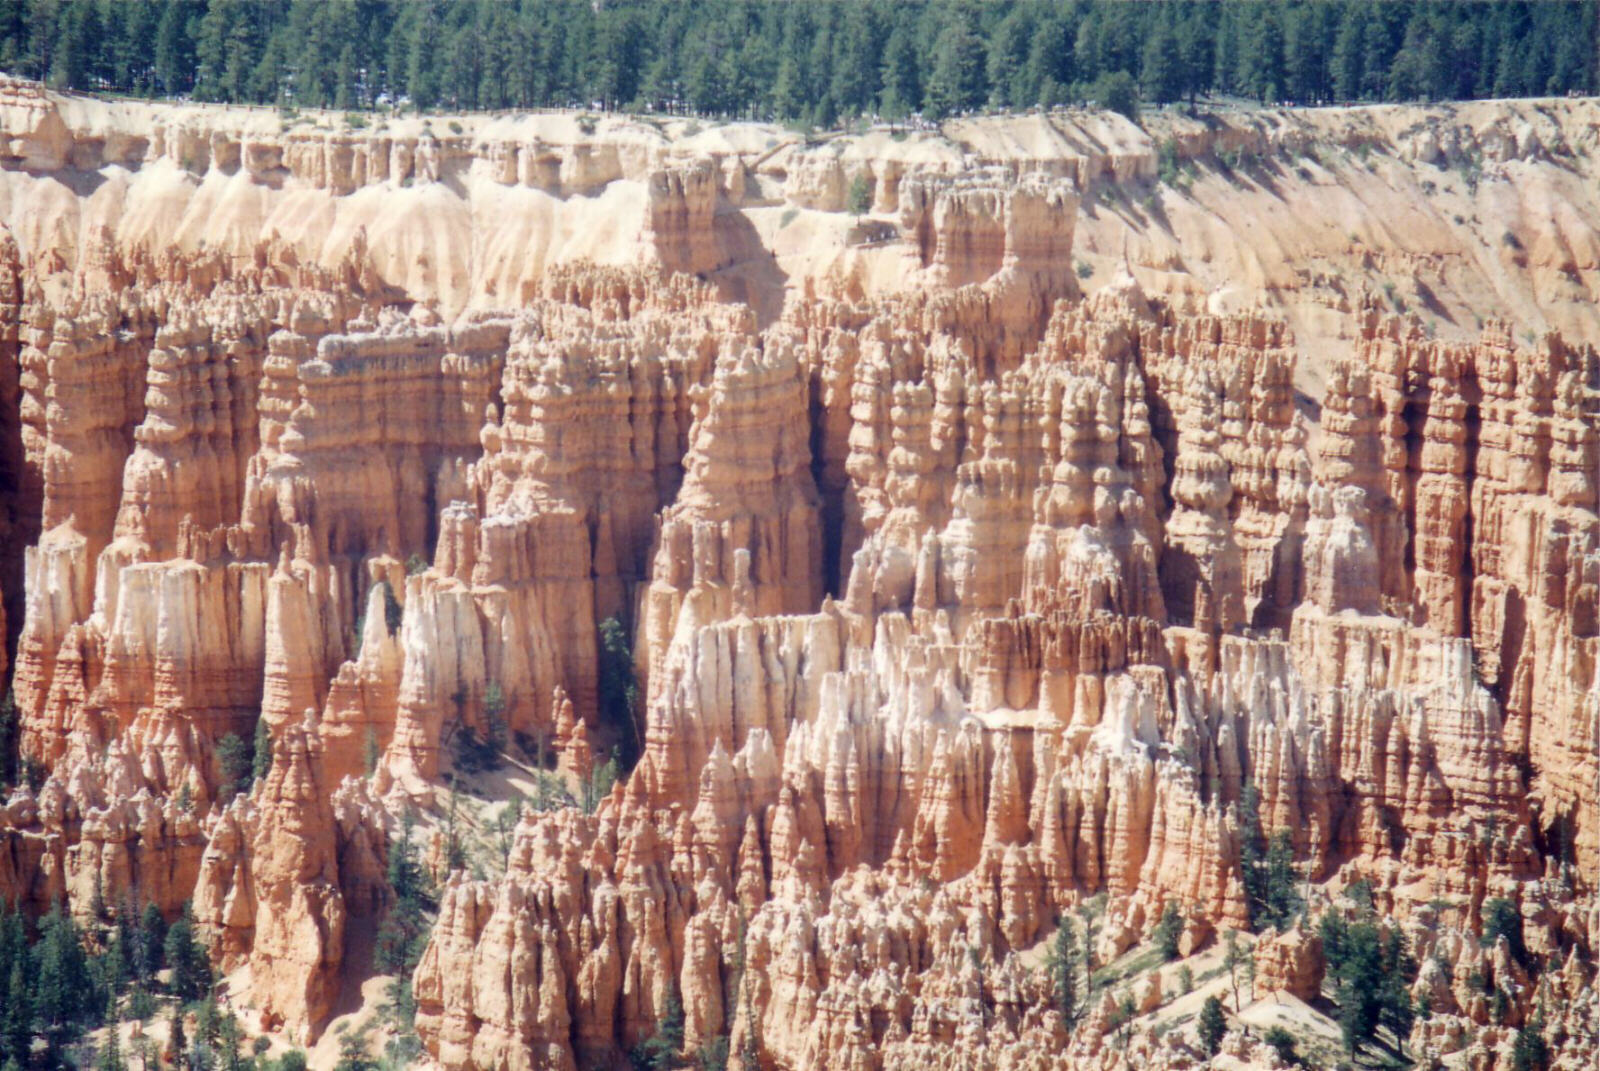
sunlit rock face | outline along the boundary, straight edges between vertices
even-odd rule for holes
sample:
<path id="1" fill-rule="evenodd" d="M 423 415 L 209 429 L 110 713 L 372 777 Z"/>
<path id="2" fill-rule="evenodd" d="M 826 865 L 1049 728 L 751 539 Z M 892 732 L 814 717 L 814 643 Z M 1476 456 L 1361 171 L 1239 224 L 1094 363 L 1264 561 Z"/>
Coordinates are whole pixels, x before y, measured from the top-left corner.
<path id="1" fill-rule="evenodd" d="M 1541 283 L 1520 278 L 1479 329 L 1450 332 L 1382 307 L 1386 260 L 1347 260 L 1351 296 L 1240 271 L 1264 296 L 1249 306 L 1164 244 L 1256 195 L 1202 179 L 1185 198 L 1153 181 L 1154 135 L 1102 116 L 1067 114 L 954 125 L 949 133 L 807 145 L 750 125 L 707 139 L 614 118 L 586 135 L 561 116 L 477 126 L 444 142 L 425 129 L 287 135 L 239 111 L 125 106 L 114 114 L 0 83 L 0 577 L 22 756 L 37 776 L 0 807 L 0 896 L 40 913 L 61 898 L 80 916 L 188 902 L 252 1027 L 309 1042 L 370 970 L 363 944 L 392 905 L 385 866 L 407 815 L 438 884 L 438 917 L 412 982 L 427 1056 L 445 1068 L 573 1068 L 614 1064 L 681 1005 L 687 1052 L 725 1040 L 738 1068 L 1188 1067 L 1200 1060 L 1175 966 L 1123 978 L 1064 1020 L 1045 964 L 1060 918 L 1089 917 L 1096 964 L 1126 963 L 1171 905 L 1182 914 L 1181 957 L 1212 956 L 1252 919 L 1245 863 L 1259 834 L 1286 843 L 1310 913 L 1255 943 L 1257 989 L 1316 999 L 1329 962 L 1315 920 L 1358 878 L 1409 939 L 1432 1014 L 1408 1038 L 1413 1050 L 1490 1066 L 1541 1008 L 1568 1067 L 1594 1056 L 1600 617 L 1599 326 L 1568 311 L 1530 322 Z M 510 757 L 587 805 L 525 810 L 492 853 L 453 860 L 443 838 L 463 738 L 498 736 Z M 1537 122 L 1580 145 L 1594 141 L 1590 101 L 1543 114 L 1464 109 L 1459 137 Z M 1485 901 L 1514 901 L 1531 959 L 1479 939 Z M 1531 197 L 1553 163 L 1514 152 L 1500 162 L 1507 198 Z M 1117 217 L 1106 194 L 1126 187 L 1158 199 L 1168 223 Z M 1334 146 L 1360 115 L 1336 110 L 1283 129 Z M 230 737 L 261 741 L 263 774 L 236 796 Z M 1408 128 L 1386 109 L 1367 116 L 1407 168 Z M 1269 155 L 1292 141 L 1237 119 L 1233 141 Z M 1440 307 L 1487 291 L 1441 267 Z M 1203 161 L 1213 141 L 1164 118 L 1185 157 Z M 1235 1033 L 1230 1058 L 1270 1067 L 1268 1047 Z M 868 219 L 843 213 L 855 178 L 871 182 Z M 593 776 L 622 754 L 638 761 L 612 785 Z M 514 780 L 477 779 L 473 790 L 503 799 Z M 1465 237 L 1423 233 L 1441 259 Z M 1327 180 L 1361 194 L 1366 171 Z"/>

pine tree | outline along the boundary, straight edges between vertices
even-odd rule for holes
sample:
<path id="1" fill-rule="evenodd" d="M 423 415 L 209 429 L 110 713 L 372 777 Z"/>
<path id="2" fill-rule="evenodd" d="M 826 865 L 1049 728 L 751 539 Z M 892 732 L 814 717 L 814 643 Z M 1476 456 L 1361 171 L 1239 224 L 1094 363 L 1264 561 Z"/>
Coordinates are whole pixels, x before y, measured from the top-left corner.
<path id="1" fill-rule="evenodd" d="M 0 698 L 0 787 L 6 787 L 15 783 L 17 772 L 17 756 L 16 752 L 19 734 L 19 723 L 13 693 L 8 687 Z"/>
<path id="2" fill-rule="evenodd" d="M 114 1000 L 107 1009 L 106 1018 L 107 1025 L 106 1039 L 101 1047 L 96 1065 L 97 1071 L 127 1071 L 121 1048 L 120 1035 L 120 1020 Z"/>
<path id="3" fill-rule="evenodd" d="M 196 938 L 191 905 L 185 902 L 181 916 L 166 933 L 164 944 L 165 961 L 170 969 L 169 989 L 182 1000 L 197 999 L 209 991 L 213 982 L 208 954 Z"/>
<path id="4" fill-rule="evenodd" d="M 239 1025 L 235 1016 L 230 1012 L 221 1018 L 218 1033 L 218 1071 L 244 1071 L 250 1063 L 242 1051 Z"/>
<path id="5" fill-rule="evenodd" d="M 426 932 L 423 914 L 433 905 L 413 839 L 414 818 L 408 810 L 403 814 L 399 834 L 390 841 L 387 876 L 393 899 L 378 931 L 373 957 L 374 966 L 379 972 L 407 978 L 417 964 Z"/>
<path id="6" fill-rule="evenodd" d="M 760 1056 L 761 1048 L 758 1023 L 750 988 L 745 985 L 745 1017 L 746 1029 L 740 1049 L 741 1066 L 752 1071 L 760 1067 Z"/>
<path id="7" fill-rule="evenodd" d="M 228 733 L 218 743 L 216 753 L 220 774 L 220 790 L 222 798 L 227 799 L 237 794 L 248 793 L 252 781 L 253 757 L 249 747 L 237 733 Z"/>
<path id="8" fill-rule="evenodd" d="M 10 1060 L 26 1060 L 30 1051 L 34 1016 L 34 991 L 24 965 L 25 956 L 18 956 L 10 966 L 5 1005 L 0 1008 L 0 1048 Z"/>
<path id="9" fill-rule="evenodd" d="M 1238 978 L 1239 970 L 1248 958 L 1252 958 L 1252 953 L 1241 945 L 1236 931 L 1229 930 L 1227 934 L 1224 965 L 1228 972 L 1233 996 L 1233 1005 L 1236 1012 L 1242 1009 L 1239 995 Z"/>
<path id="10" fill-rule="evenodd" d="M 1151 100 L 1164 101 L 1209 90 L 1303 100 L 1545 94 L 1595 89 L 1594 2 L 1532 5 L 1500 0 L 1465 7 L 1344 0 L 1337 4 L 926 4 L 668 4 L 398 0 L 15 0 L 0 6 L 0 67 L 67 87 L 195 95 L 203 100 L 265 101 L 357 109 L 382 91 L 427 109 L 442 101 L 463 108 L 634 102 L 744 117 L 770 114 L 825 122 L 871 109 L 894 118 L 924 107 L 933 115 L 993 103 L 1008 107 L 1095 97 L 1101 77 L 1125 75 Z"/>
<path id="11" fill-rule="evenodd" d="M 1264 103 L 1274 103 L 1281 98 L 1286 80 L 1285 75 L 1283 34 L 1276 5 L 1264 5 L 1251 11 L 1252 18 L 1247 36 L 1243 39 L 1238 61 L 1240 65 L 1236 79 L 1240 88 Z"/>
<path id="12" fill-rule="evenodd" d="M 675 987 L 668 990 L 665 1007 L 654 1034 L 636 1047 L 632 1055 L 635 1065 L 659 1071 L 674 1067 L 683 1047 L 684 1039 L 684 1011 Z"/>
<path id="13" fill-rule="evenodd" d="M 920 108 L 922 96 L 916 52 L 908 34 L 897 28 L 889 36 L 885 47 L 880 74 L 881 87 L 879 102 L 880 113 L 890 120 L 903 119 Z"/>
<path id="14" fill-rule="evenodd" d="M 1184 928 L 1184 918 L 1176 902 L 1168 899 L 1154 931 L 1155 942 L 1164 960 L 1169 961 L 1177 959 L 1179 955 L 1181 939 Z"/>
<path id="15" fill-rule="evenodd" d="M 60 17 L 60 28 L 49 76 L 50 84 L 56 88 L 93 89 L 102 72 L 98 60 L 104 44 L 97 0 L 71 0 Z"/>
<path id="16" fill-rule="evenodd" d="M 188 1047 L 184 1026 L 184 1012 L 181 1005 L 176 1005 L 173 1010 L 173 1016 L 169 1030 L 168 1051 L 175 1069 L 182 1068 L 187 1064 Z"/>
<path id="17" fill-rule="evenodd" d="M 617 618 L 611 617 L 600 623 L 599 634 L 598 699 L 601 723 L 618 743 L 621 772 L 629 772 L 637 761 L 642 743 L 636 718 L 638 691 L 631 650 L 623 626 Z"/>
<path id="18" fill-rule="evenodd" d="M 1545 1023 L 1542 1011 L 1517 1032 L 1513 1045 L 1511 1063 L 1512 1071 L 1546 1071 L 1549 1065 L 1549 1046 L 1544 1035 Z"/>
<path id="19" fill-rule="evenodd" d="M 24 921 L 19 910 L 7 910 L 4 899 L 0 897 L 0 1059 L 26 1060 L 30 1052 L 32 1020 L 32 994 L 29 984 L 29 954 Z"/>
<path id="20" fill-rule="evenodd" d="M 1133 79 L 1126 71 L 1115 71 L 1099 77 L 1091 88 L 1090 93 L 1103 107 L 1123 115 L 1131 121 L 1138 121 L 1138 91 Z"/>
<path id="21" fill-rule="evenodd" d="M 1215 995 L 1207 998 L 1202 1008 L 1198 1022 L 1198 1037 L 1203 1050 L 1208 1058 L 1215 1057 L 1220 1050 L 1222 1041 L 1228 1030 L 1226 1017 L 1220 1000 Z"/>
<path id="22" fill-rule="evenodd" d="M 1033 102 L 1048 107 L 1061 103 L 1066 98 L 1066 88 L 1072 80 L 1070 36 L 1067 24 L 1058 12 L 1046 9 L 1037 23 L 1035 31 L 1030 41 L 1023 84 L 1030 98 L 1016 102 L 1019 107 Z"/>
<path id="23" fill-rule="evenodd" d="M 987 58 L 987 78 L 990 88 L 990 99 L 996 105 L 1013 108 L 1024 107 L 1035 102 L 1037 94 L 1037 80 L 1029 66 L 1029 50 L 1034 31 L 1034 8 L 1024 5 L 1015 8 L 996 26 L 989 44 Z"/>
<path id="24" fill-rule="evenodd" d="M 1264 843 L 1259 814 L 1259 796 L 1254 784 L 1247 784 L 1242 791 L 1238 807 L 1239 851 L 1239 868 L 1251 929 L 1257 928 L 1265 912 L 1267 900 L 1266 871 L 1264 863 Z"/>
<path id="25" fill-rule="evenodd" d="M 133 902 L 125 898 L 117 908 L 114 926 L 114 941 L 119 953 L 117 968 L 120 980 L 124 982 L 138 978 L 138 960 L 142 939 L 141 935 L 142 917 L 134 909 Z"/>
<path id="26" fill-rule="evenodd" d="M 258 717 L 254 732 L 251 753 L 251 775 L 252 783 L 261 782 L 265 780 L 271 769 L 273 740 L 270 726 L 264 717 Z"/>
<path id="27" fill-rule="evenodd" d="M 159 1056 L 153 1040 L 148 1034 L 143 1034 L 134 1040 L 134 1051 L 138 1055 L 140 1071 L 151 1071 L 152 1065 L 159 1063 Z"/>
<path id="28" fill-rule="evenodd" d="M 349 110 L 357 105 L 356 62 L 354 48 L 348 43 L 341 51 L 335 74 L 335 94 L 333 103 L 335 108 L 342 111 Z"/>
<path id="29" fill-rule="evenodd" d="M 141 981 L 150 982 L 162 968 L 164 961 L 164 943 L 166 936 L 166 924 L 158 908 L 152 902 L 147 904 L 141 916 L 136 953 L 136 972 Z"/>
<path id="30" fill-rule="evenodd" d="M 215 1047 L 221 1032 L 221 1015 L 214 996 L 207 995 L 195 1010 L 195 1021 L 196 1025 L 194 1041 L 210 1053 Z"/>
<path id="31" fill-rule="evenodd" d="M 924 101 L 925 110 L 931 118 L 942 118 L 960 111 L 978 108 L 987 96 L 985 46 L 964 19 L 956 19 L 939 37 L 934 49 L 934 64 L 926 87 Z"/>
<path id="32" fill-rule="evenodd" d="M 607 761 L 595 767 L 590 777 L 583 787 L 582 808 L 585 814 L 594 814 L 600 804 L 611 792 L 619 775 L 619 766 L 617 757 L 615 752 Z"/>
<path id="33" fill-rule="evenodd" d="M 844 9 L 844 16 L 833 42 L 829 95 L 842 113 L 849 115 L 858 115 L 869 111 L 878 94 L 878 73 L 876 61 L 881 43 L 872 15 L 872 9 L 866 5 L 850 5 Z"/>
<path id="34" fill-rule="evenodd" d="M 1181 23 L 1178 33 L 1178 41 L 1184 89 L 1192 105 L 1200 92 L 1211 84 L 1210 73 L 1212 69 L 1214 36 L 1209 20 L 1199 10 L 1191 10 Z"/>
<path id="35" fill-rule="evenodd" d="M 483 766 L 487 769 L 497 769 L 502 763 L 502 755 L 508 743 L 508 733 L 505 715 L 506 703 L 500 684 L 496 681 L 490 681 L 487 686 L 483 706 L 486 725 L 483 760 Z"/>
<path id="36" fill-rule="evenodd" d="M 1357 907 L 1352 919 L 1335 910 L 1324 916 L 1319 928 L 1327 963 L 1327 974 L 1339 1012 L 1340 1030 L 1347 1050 L 1352 1054 L 1375 1037 L 1380 1026 L 1389 1028 L 1398 1038 L 1408 1035 L 1416 1014 L 1408 989 L 1418 970 L 1397 927 L 1379 923 L 1368 888 L 1361 882 L 1346 891 Z"/>
<path id="37" fill-rule="evenodd" d="M 394 636 L 400 632 L 404 619 L 404 608 L 395 595 L 393 587 L 388 580 L 379 581 L 379 586 L 384 606 L 384 615 L 385 626 L 389 635 Z M 469 73 L 462 73 L 461 78 L 467 78 Z M 475 88 L 471 94 L 476 95 Z M 472 42 L 467 42 L 468 47 Z"/>
<path id="38" fill-rule="evenodd" d="M 1264 896 L 1263 915 L 1267 921 L 1277 926 L 1280 931 L 1287 929 L 1303 902 L 1298 889 L 1299 876 L 1294 867 L 1292 838 L 1288 830 L 1279 830 L 1272 835 L 1264 865 L 1265 877 L 1258 884 L 1262 887 Z"/>
<path id="39" fill-rule="evenodd" d="M 185 0 L 166 0 L 156 30 L 153 71 L 156 89 L 165 94 L 174 95 L 187 92 L 193 87 L 196 61 L 194 36 L 190 26 L 194 5 Z"/>
<path id="40" fill-rule="evenodd" d="M 858 217 L 871 211 L 873 185 L 865 172 L 855 175 L 848 188 L 846 201 L 847 207 L 851 214 Z"/>
<path id="41" fill-rule="evenodd" d="M 1276 1051 L 1279 1061 L 1285 1066 L 1294 1068 L 1300 1061 L 1296 1048 L 1296 1042 L 1293 1034 L 1280 1025 L 1274 1025 L 1265 1032 L 1263 1040 Z"/>
<path id="42" fill-rule="evenodd" d="M 349 1031 L 339 1040 L 339 1049 L 340 1057 L 335 1066 L 335 1071 L 371 1071 L 378 1065 L 370 1059 L 366 1036 L 364 1032 Z"/>
<path id="43" fill-rule="evenodd" d="M 784 54 L 779 60 L 775 82 L 772 89 L 772 106 L 777 115 L 784 119 L 796 119 L 806 111 L 805 95 L 798 62 L 793 55 Z"/>
<path id="44" fill-rule="evenodd" d="M 416 857 L 416 852 L 411 836 L 415 821 L 410 811 L 406 811 L 402 817 L 399 838 L 391 843 L 387 875 L 398 902 L 405 904 L 420 904 L 425 897 L 424 878 L 422 868 Z"/>
<path id="45" fill-rule="evenodd" d="M 1079 968 L 1079 955 L 1077 945 L 1077 935 L 1069 915 L 1063 914 L 1058 921 L 1056 934 L 1047 963 L 1054 1005 L 1070 1032 L 1080 1016 L 1077 973 Z"/>
<path id="46" fill-rule="evenodd" d="M 198 21 L 194 47 L 196 70 L 194 91 L 198 100 L 225 100 L 224 78 L 227 64 L 228 42 L 237 13 L 233 0 L 221 0 L 206 6 L 204 14 Z"/>
<path id="47" fill-rule="evenodd" d="M 75 1036 L 92 1009 L 95 989 L 79 928 L 57 902 L 40 925 L 40 938 L 34 949 L 32 987 L 35 1016 L 52 1054 L 59 1054 L 66 1042 Z"/>
<path id="48" fill-rule="evenodd" d="M 1493 947 L 1501 937 L 1506 938 L 1512 955 L 1519 963 L 1526 965 L 1527 953 L 1524 941 L 1522 916 L 1514 901 L 1506 898 L 1493 898 L 1485 902 L 1482 911 L 1483 922 L 1481 944 L 1485 947 Z"/>
<path id="49" fill-rule="evenodd" d="M 418 11 L 409 40 L 406 58 L 407 90 L 414 105 L 421 111 L 433 106 L 440 100 L 441 84 L 438 71 L 442 65 L 440 54 L 441 22 L 436 4 L 430 0 L 416 5 Z"/>
<path id="50" fill-rule="evenodd" d="M 1337 100 L 1359 100 L 1365 80 L 1365 67 L 1367 18 L 1364 3 L 1350 3 L 1344 6 L 1336 37 L 1332 59 L 1333 87 Z"/>
<path id="51" fill-rule="evenodd" d="M 1143 98 L 1159 103 L 1166 103 L 1179 99 L 1185 88 L 1182 57 L 1177 36 L 1164 22 L 1154 28 L 1145 43 L 1141 68 L 1141 87 Z"/>
<path id="52" fill-rule="evenodd" d="M 156 1008 L 155 998 L 145 989 L 136 985 L 129 996 L 127 1010 L 128 1018 L 142 1023 L 148 1020 L 154 1015 Z"/>

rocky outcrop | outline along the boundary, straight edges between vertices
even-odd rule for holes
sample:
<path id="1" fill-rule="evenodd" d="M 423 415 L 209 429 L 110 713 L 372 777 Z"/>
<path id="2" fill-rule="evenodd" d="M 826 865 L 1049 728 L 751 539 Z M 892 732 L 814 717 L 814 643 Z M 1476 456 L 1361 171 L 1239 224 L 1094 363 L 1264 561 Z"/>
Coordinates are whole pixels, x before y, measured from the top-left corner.
<path id="1" fill-rule="evenodd" d="M 653 681 L 671 656 L 672 648 L 700 627 L 734 615 L 760 616 L 803 612 L 820 602 L 822 545 L 815 488 L 811 477 L 805 386 L 798 357 L 792 350 L 770 355 L 747 348 L 721 354 L 709 386 L 697 395 L 683 483 L 674 502 L 660 516 L 651 583 L 641 597 L 639 663 Z"/>
<path id="2" fill-rule="evenodd" d="M 263 1029 L 287 1028 L 295 1035 L 312 1037 L 334 1007 L 351 916 L 377 917 L 386 899 L 387 821 L 369 799 L 364 782 L 352 778 L 336 788 L 328 783 L 315 723 L 288 723 L 274 730 L 272 764 L 264 782 L 209 821 L 209 839 L 195 886 L 195 917 L 212 934 L 213 950 L 225 970 L 245 962 L 250 967 L 251 991 Z"/>

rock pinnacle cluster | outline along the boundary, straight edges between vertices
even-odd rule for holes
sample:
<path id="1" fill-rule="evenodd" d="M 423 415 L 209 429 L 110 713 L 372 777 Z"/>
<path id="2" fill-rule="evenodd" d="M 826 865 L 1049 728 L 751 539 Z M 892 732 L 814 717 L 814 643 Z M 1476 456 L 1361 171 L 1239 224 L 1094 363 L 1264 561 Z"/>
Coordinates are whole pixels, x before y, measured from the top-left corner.
<path id="1" fill-rule="evenodd" d="M 250 1031 L 312 1044 L 372 974 L 371 935 L 396 909 L 390 863 L 402 837 L 424 860 L 437 909 L 410 982 L 423 1062 L 451 1071 L 613 1068 L 672 1021 L 685 1054 L 720 1050 L 740 1070 L 1199 1067 L 1202 995 L 1230 996 L 1225 1066 L 1282 1066 L 1251 1016 L 1273 1002 L 1337 1020 L 1322 919 L 1349 913 L 1355 887 L 1406 943 L 1417 1018 L 1395 1042 L 1429 1066 L 1508 1068 L 1517 1034 L 1537 1021 L 1563 1069 L 1594 1060 L 1600 876 L 1600 360 L 1593 300 L 1600 240 L 1524 243 L 1527 273 L 1467 275 L 1443 231 L 1349 252 L 1342 279 L 1265 280 L 1254 303 L 1173 259 L 1210 193 L 1158 185 L 1155 136 L 1107 115 L 1031 117 L 1054 133 L 1000 151 L 1003 129 L 806 143 L 761 126 L 675 134 L 618 118 L 587 132 L 565 116 L 355 130 L 280 124 L 274 112 L 91 103 L 0 83 L 0 574 L 23 778 L 0 807 L 0 896 L 34 914 L 189 909 Z M 1339 145 L 1384 137 L 1389 168 L 1425 169 L 1466 143 L 1500 169 L 1501 198 L 1545 207 L 1600 148 L 1592 101 L 1559 112 L 1478 110 L 1421 132 L 1401 108 L 1200 129 L 1177 118 L 1167 137 L 1187 161 L 1245 149 L 1286 163 L 1320 145 L 1326 200 L 1276 210 L 1328 215 L 1334 246 L 1349 247 L 1337 202 L 1373 179 L 1331 171 Z M 1252 860 L 1270 843 L 1292 873 L 1297 912 L 1263 924 Z M 1091 968 L 1065 1008 L 1051 949 L 1066 924 Z M 1385 278 L 1434 278 L 1448 322 L 1385 296 Z M 226 739 L 259 740 L 261 776 L 237 792 L 222 758 Z M 1589 303 L 1528 320 L 1564 263 Z M 510 810 L 498 844 L 459 836 L 469 808 Z M 1520 939 L 1485 939 L 1486 903 L 1514 904 Z M 499 770 L 470 770 L 463 742 L 488 741 Z M 1249 990 L 1221 963 L 1241 941 L 1251 960 Z M 1145 955 L 1170 917 L 1174 957 Z M 1240 287 L 1276 262 L 1234 260 Z"/>

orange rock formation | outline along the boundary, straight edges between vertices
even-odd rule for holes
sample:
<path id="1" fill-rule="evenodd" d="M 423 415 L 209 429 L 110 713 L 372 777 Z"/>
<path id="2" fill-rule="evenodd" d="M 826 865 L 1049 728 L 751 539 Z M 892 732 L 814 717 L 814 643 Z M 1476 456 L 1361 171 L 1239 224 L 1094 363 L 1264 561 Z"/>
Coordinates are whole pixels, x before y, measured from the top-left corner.
<path id="1" fill-rule="evenodd" d="M 614 1064 L 680 1004 L 687 1051 L 724 1040 L 740 1068 L 1045 1067 L 1193 1066 L 1193 1031 L 1152 1028 L 1182 997 L 1170 971 L 1095 994 L 1076 1024 L 1059 1015 L 1043 963 L 1059 918 L 1093 918 L 1086 940 L 1102 965 L 1142 943 L 1169 904 L 1183 911 L 1186 957 L 1251 924 L 1242 859 L 1251 800 L 1265 834 L 1286 831 L 1314 913 L 1359 876 L 1407 934 L 1432 1011 L 1408 1039 L 1417 1052 L 1508 1052 L 1507 1026 L 1560 1016 L 1563 1061 L 1592 1055 L 1600 743 L 1600 366 L 1588 328 L 1517 341 L 1507 321 L 1446 339 L 1359 296 L 1336 311 L 1350 342 L 1310 357 L 1282 317 L 1190 300 L 1126 252 L 1111 281 L 1081 282 L 1073 259 L 1105 238 L 1105 184 L 1151 182 L 1148 152 L 1066 150 L 1056 117 L 1032 157 L 980 126 L 965 158 L 943 139 L 755 150 L 742 126 L 701 142 L 560 127 L 277 134 L 232 114 L 150 109 L 137 139 L 94 135 L 73 104 L 9 82 L 0 86 L 4 205 L 27 204 L 62 170 L 107 174 L 123 219 L 75 199 L 56 242 L 24 206 L 0 218 L 0 574 L 23 756 L 39 776 L 0 807 L 0 895 L 34 910 L 151 901 L 172 915 L 186 899 L 262 1028 L 310 1039 L 369 967 L 351 951 L 390 906 L 384 867 L 401 816 L 441 823 L 459 740 L 498 733 L 520 771 L 587 804 L 523 811 L 502 857 L 454 869 L 440 843 L 438 917 L 414 978 L 419 1037 L 443 1068 L 572 1068 Z M 1255 944 L 1258 988 L 1312 999 L 1326 962 L 1310 918 Z M 506 205 L 498 230 L 440 215 L 474 242 L 438 244 L 357 203 L 426 199 L 455 214 Z M 265 723 L 270 772 L 234 798 L 217 754 L 230 733 L 250 741 Z M 1486 898 L 1517 902 L 1531 961 L 1477 941 Z M 323 206 L 331 257 L 281 212 L 284 188 Z M 873 219 L 841 225 L 844 190 L 857 173 L 872 180 Z M 601 649 L 608 617 L 631 639 L 631 668 Z M 804 213 L 808 250 L 783 237 L 786 212 Z M 1497 1023 L 1472 975 L 1509 994 Z M 1230 1054 L 1265 1064 L 1268 1049 L 1234 1034 Z M 165 215 L 137 185 L 170 185 Z M 1239 142 L 1271 151 L 1269 135 L 1239 126 Z M 1186 157 L 1210 149 L 1178 121 Z M 609 757 L 639 754 L 611 787 Z M 209 203 L 235 230 L 196 220 Z"/>

